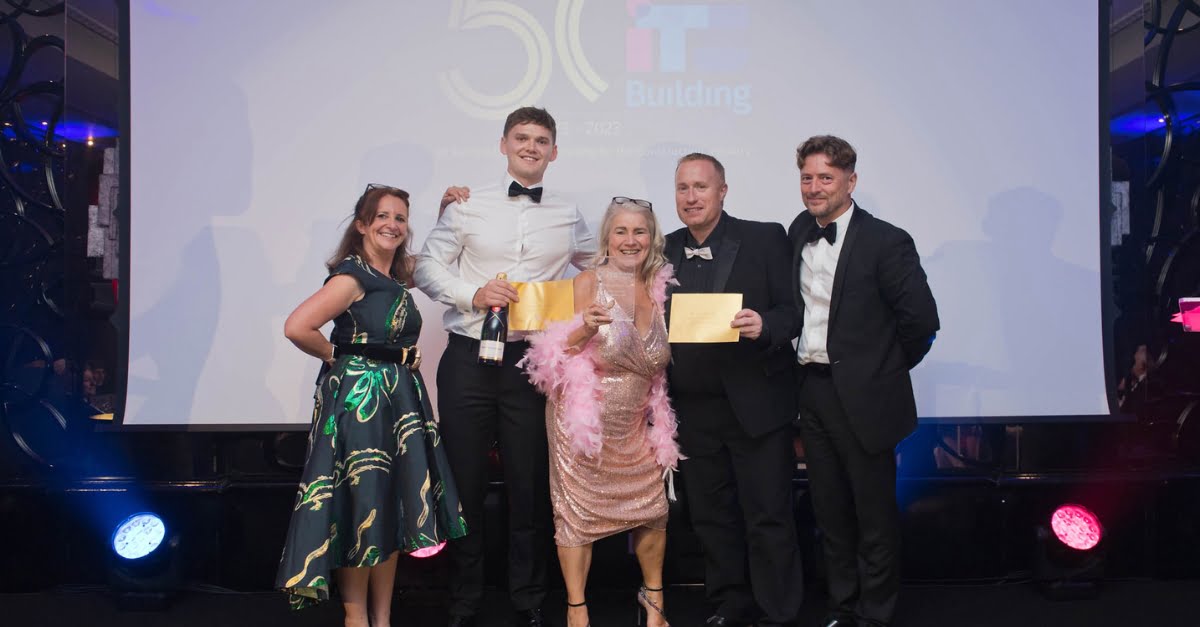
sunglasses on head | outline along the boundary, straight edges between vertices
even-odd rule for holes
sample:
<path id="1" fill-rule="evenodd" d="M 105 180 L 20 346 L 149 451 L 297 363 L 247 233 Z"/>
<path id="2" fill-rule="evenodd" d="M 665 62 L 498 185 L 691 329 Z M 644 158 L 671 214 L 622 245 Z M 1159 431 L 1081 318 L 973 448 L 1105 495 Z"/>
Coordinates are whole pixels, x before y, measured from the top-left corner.
<path id="1" fill-rule="evenodd" d="M 374 183 L 368 183 L 364 191 L 364 194 L 370 191 L 378 189 L 387 191 L 395 193 L 407 193 L 402 190 L 398 188 L 392 186 Z"/>
<path id="2" fill-rule="evenodd" d="M 648 209 L 653 210 L 653 206 L 651 202 L 646 200 L 626 197 L 622 196 L 616 196 L 612 198 L 612 202 L 616 204 L 634 204 Z"/>

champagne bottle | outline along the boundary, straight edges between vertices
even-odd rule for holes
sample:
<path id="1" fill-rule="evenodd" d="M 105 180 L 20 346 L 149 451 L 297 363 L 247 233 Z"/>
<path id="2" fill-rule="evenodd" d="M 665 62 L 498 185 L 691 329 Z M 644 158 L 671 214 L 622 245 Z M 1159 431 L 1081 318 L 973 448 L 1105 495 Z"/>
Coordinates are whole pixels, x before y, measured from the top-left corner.
<path id="1" fill-rule="evenodd" d="M 502 366 L 505 344 L 507 339 L 508 311 L 507 306 L 492 306 L 486 312 L 481 332 L 478 359 L 478 363 L 485 365 L 496 366 Z M 496 280 L 507 280 L 507 273 L 497 273 Z"/>

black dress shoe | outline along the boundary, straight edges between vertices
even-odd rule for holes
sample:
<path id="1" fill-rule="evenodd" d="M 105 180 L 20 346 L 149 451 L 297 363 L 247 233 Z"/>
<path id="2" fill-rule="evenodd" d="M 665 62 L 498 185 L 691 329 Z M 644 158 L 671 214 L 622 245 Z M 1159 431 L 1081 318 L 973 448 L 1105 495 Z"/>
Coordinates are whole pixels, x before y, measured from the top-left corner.
<path id="1" fill-rule="evenodd" d="M 474 627 L 476 623 L 474 616 L 461 616 L 453 615 L 449 617 L 448 627 Z"/>
<path id="2" fill-rule="evenodd" d="M 857 627 L 857 624 L 855 620 L 851 618 L 841 617 L 830 617 L 821 622 L 821 627 Z"/>
<path id="3" fill-rule="evenodd" d="M 533 609 L 517 611 L 513 624 L 516 627 L 545 627 L 542 610 L 538 607 Z"/>

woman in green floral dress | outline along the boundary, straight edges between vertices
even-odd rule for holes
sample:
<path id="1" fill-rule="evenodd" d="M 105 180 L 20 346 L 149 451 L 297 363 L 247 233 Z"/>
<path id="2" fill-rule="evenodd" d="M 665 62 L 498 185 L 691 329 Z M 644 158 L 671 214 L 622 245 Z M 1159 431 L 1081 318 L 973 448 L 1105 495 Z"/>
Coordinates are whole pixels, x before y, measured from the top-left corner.
<path id="1" fill-rule="evenodd" d="M 467 532 L 436 422 L 418 368 L 421 359 L 415 345 L 421 328 L 421 317 L 405 284 L 411 275 L 412 259 L 407 253 L 409 201 L 406 191 L 371 184 L 356 203 L 355 216 L 329 266 L 330 274 L 323 287 L 296 308 L 285 323 L 285 334 L 299 349 L 326 362 L 318 381 L 308 453 L 277 578 L 277 586 L 287 592 L 293 607 L 301 608 L 329 598 L 330 576 L 336 571 L 348 627 L 388 626 L 398 552 L 428 552 Z M 335 327 L 328 341 L 319 329 L 332 319 Z"/>

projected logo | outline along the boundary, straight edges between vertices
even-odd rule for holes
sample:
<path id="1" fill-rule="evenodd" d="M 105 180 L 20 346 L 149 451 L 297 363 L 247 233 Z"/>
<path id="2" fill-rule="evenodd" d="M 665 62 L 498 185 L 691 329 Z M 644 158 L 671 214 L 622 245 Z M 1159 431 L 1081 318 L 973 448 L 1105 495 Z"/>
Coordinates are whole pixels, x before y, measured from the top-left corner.
<path id="1" fill-rule="evenodd" d="M 628 108 L 725 109 L 741 116 L 751 112 L 751 86 L 747 83 L 731 83 L 690 76 L 730 74 L 744 70 L 749 58 L 749 48 L 728 43 L 745 37 L 749 24 L 749 7 L 729 4 L 662 4 L 644 0 L 627 0 L 627 9 L 634 25 L 626 31 L 626 71 L 633 74 L 646 73 L 664 75 L 687 73 L 689 77 L 664 80 L 629 78 L 626 82 L 626 104 Z M 697 41 L 719 40 L 722 45 L 708 45 Z"/>
<path id="2" fill-rule="evenodd" d="M 468 115 L 483 119 L 502 119 L 513 109 L 523 105 L 539 102 L 549 84 L 554 58 L 557 57 L 568 80 L 587 100 L 594 101 L 608 88 L 608 84 L 595 72 L 583 54 L 580 35 L 580 21 L 584 0 L 560 0 L 556 3 L 553 26 L 554 53 L 551 52 L 551 38 L 540 22 L 528 11 L 514 3 L 501 0 L 454 0 L 451 6 L 450 30 L 467 30 L 485 28 L 500 28 L 506 30 L 522 44 L 526 56 L 525 72 L 509 90 L 499 94 L 487 93 L 472 86 L 457 68 L 441 73 L 438 78 L 442 90 L 456 107 Z"/>

